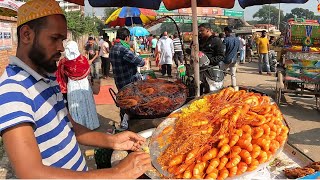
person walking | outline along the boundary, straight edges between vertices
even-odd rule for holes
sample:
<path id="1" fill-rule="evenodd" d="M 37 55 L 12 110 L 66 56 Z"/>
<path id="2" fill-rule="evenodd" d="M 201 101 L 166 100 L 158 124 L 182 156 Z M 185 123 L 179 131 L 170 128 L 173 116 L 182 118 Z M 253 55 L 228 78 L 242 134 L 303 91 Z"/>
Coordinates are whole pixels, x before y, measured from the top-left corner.
<path id="1" fill-rule="evenodd" d="M 246 51 L 246 40 L 240 35 L 239 34 L 240 47 L 239 45 L 240 58 L 240 62 L 241 64 L 245 63 L 245 59 L 246 55 L 245 57 Z"/>
<path id="2" fill-rule="evenodd" d="M 90 66 L 90 70 L 91 70 L 90 74 L 92 79 L 99 79 L 101 74 L 101 60 L 99 54 L 99 47 L 97 43 L 96 43 L 94 38 L 93 37 L 89 37 L 88 39 L 88 43 L 85 49 L 86 53 Z"/>
<path id="3" fill-rule="evenodd" d="M 262 74 L 262 62 L 264 66 L 265 64 L 266 70 L 268 75 L 272 75 L 270 70 L 269 59 L 268 52 L 269 54 L 270 47 L 268 38 L 266 36 L 266 32 L 264 29 L 261 34 L 261 37 L 258 38 L 256 42 L 257 46 L 257 50 L 259 57 L 258 65 L 259 73 L 260 74 Z"/>
<path id="4" fill-rule="evenodd" d="M 153 52 L 151 51 L 152 49 L 152 42 L 153 36 L 154 35 L 150 34 L 147 39 L 147 49 L 149 52 Z"/>
<path id="5" fill-rule="evenodd" d="M 236 81 L 236 77 L 237 59 L 237 54 L 239 50 L 240 43 L 239 38 L 237 38 L 231 35 L 232 31 L 232 29 L 228 27 L 226 27 L 224 28 L 225 36 L 226 36 L 224 40 L 225 48 L 225 58 L 223 62 L 221 64 L 222 69 L 225 70 L 229 69 L 231 77 L 231 83 L 234 88 L 238 87 L 237 86 Z"/>
<path id="6" fill-rule="evenodd" d="M 157 35 L 153 35 L 153 39 L 151 41 L 151 53 L 153 53 L 155 57 L 155 52 L 157 46 L 158 40 L 156 36 Z"/>
<path id="7" fill-rule="evenodd" d="M 159 64 L 161 65 L 161 70 L 162 76 L 168 75 L 168 77 L 172 77 L 171 73 L 172 73 L 173 56 L 174 52 L 173 41 L 170 37 L 169 39 L 167 32 L 164 32 L 162 37 L 160 38 L 157 46 L 159 54 L 160 54 L 160 60 Z"/>
<path id="8" fill-rule="evenodd" d="M 130 31 L 126 28 L 118 28 L 114 46 L 111 47 L 110 52 L 110 58 L 113 69 L 113 74 L 116 86 L 119 92 L 124 86 L 130 83 L 138 80 L 137 67 L 142 67 L 145 65 L 145 61 L 140 57 L 130 50 L 130 44 L 129 46 L 130 38 Z M 127 115 L 123 109 L 120 109 L 121 125 L 121 129 L 128 129 L 128 125 L 127 121 L 131 118 Z"/>
<path id="9" fill-rule="evenodd" d="M 182 65 L 184 64 L 183 61 L 183 56 L 182 43 L 183 43 L 180 39 L 177 33 L 176 33 L 172 36 L 174 37 L 173 41 L 174 51 L 174 56 L 173 56 L 176 67 L 180 66 L 178 65 Z"/>
<path id="10" fill-rule="evenodd" d="M 101 179 L 105 178 L 110 179 L 118 178 L 127 179 L 136 179 L 152 168 L 150 154 L 142 152 L 133 152 L 113 168 L 94 170 L 89 170 L 84 156 L 79 145 L 82 145 L 120 150 L 139 151 L 145 139 L 137 134 L 129 131 L 112 135 L 93 131 L 75 122 L 65 106 L 64 99 L 54 73 L 57 69 L 57 64 L 64 50 L 63 42 L 67 37 L 67 22 L 63 12 L 56 0 L 30 0 L 18 8 L 17 23 L 17 34 L 18 42 L 16 55 L 9 58 L 9 64 L 0 78 L 0 129 L 3 145 L 17 178 L 22 179 L 87 179 L 96 178 Z"/>
<path id="11" fill-rule="evenodd" d="M 69 41 L 66 45 L 65 50 L 65 57 L 59 61 L 58 68 L 56 73 L 57 81 L 59 85 L 62 92 L 67 92 L 67 100 L 69 109 L 71 116 L 77 123 L 82 125 L 92 130 L 98 128 L 100 125 L 97 113 L 92 91 L 87 77 L 90 72 L 90 67 L 87 58 L 81 55 L 78 49 L 77 43 L 73 41 Z"/>
<path id="12" fill-rule="evenodd" d="M 252 61 L 253 52 L 252 47 L 253 49 L 253 44 L 251 36 L 249 36 L 246 41 L 246 57 L 248 58 L 248 62 L 251 63 Z"/>
<path id="13" fill-rule="evenodd" d="M 102 73 L 104 76 L 103 78 L 107 79 L 109 77 L 110 69 L 110 60 L 109 55 L 110 49 L 112 45 L 110 41 L 109 40 L 109 36 L 106 34 L 104 34 L 103 37 L 103 41 L 100 46 L 100 53 L 99 53 L 101 58 L 102 64 Z"/>

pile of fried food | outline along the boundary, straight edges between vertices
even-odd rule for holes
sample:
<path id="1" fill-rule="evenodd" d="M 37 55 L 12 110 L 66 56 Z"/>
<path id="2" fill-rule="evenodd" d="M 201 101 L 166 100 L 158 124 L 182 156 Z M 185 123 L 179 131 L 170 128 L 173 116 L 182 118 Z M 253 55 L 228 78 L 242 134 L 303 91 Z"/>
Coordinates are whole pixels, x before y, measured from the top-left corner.
<path id="1" fill-rule="evenodd" d="M 261 164 L 268 162 L 278 151 L 285 143 L 289 130 L 282 122 L 283 116 L 276 104 L 272 104 L 269 97 L 257 93 L 243 91 L 245 90 L 236 91 L 232 88 L 226 88 L 218 93 L 204 96 L 203 98 L 193 102 L 187 107 L 178 112 L 171 114 L 169 118 L 176 118 L 174 125 L 166 127 L 157 138 L 160 147 L 167 147 L 160 155 L 157 159 L 163 170 L 169 172 L 172 176 L 164 178 L 221 179 L 231 177 L 255 170 Z"/>
<path id="2" fill-rule="evenodd" d="M 295 179 L 298 178 L 302 177 L 315 173 L 316 171 L 320 171 L 320 162 L 314 162 L 302 168 L 300 167 L 292 168 L 283 170 L 286 176 L 286 177 Z"/>

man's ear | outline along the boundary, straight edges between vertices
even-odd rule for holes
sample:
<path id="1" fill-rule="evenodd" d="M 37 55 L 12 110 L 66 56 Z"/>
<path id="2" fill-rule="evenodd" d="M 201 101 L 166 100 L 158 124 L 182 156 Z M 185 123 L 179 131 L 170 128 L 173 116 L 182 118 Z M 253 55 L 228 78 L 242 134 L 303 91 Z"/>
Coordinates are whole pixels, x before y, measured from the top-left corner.
<path id="1" fill-rule="evenodd" d="M 19 34 L 20 32 L 20 39 L 22 43 L 27 44 L 33 43 L 33 41 L 35 34 L 33 30 L 27 25 L 23 25 L 21 28 Z"/>

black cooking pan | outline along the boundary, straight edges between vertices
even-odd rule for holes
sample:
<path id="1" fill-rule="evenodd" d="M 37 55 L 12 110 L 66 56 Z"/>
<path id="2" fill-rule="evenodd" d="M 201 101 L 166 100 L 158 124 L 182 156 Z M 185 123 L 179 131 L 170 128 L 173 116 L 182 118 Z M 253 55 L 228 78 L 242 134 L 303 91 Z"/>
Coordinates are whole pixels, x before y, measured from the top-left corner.
<path id="1" fill-rule="evenodd" d="M 147 80 L 134 82 L 129 84 L 124 87 L 117 93 L 111 88 L 108 89 L 116 105 L 125 111 L 131 118 L 138 119 L 152 119 L 157 118 L 164 117 L 168 115 L 173 111 L 179 108 L 186 103 L 187 95 L 187 89 L 185 85 L 181 83 L 174 82 L 158 79 L 151 79 Z"/>

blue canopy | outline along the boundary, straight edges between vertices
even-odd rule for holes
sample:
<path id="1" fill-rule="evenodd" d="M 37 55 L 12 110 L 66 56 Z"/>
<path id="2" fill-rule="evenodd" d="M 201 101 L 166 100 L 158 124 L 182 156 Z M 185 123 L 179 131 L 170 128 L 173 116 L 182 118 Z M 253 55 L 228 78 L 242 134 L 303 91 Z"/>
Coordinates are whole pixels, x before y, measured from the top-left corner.
<path id="1" fill-rule="evenodd" d="M 134 27 L 130 28 L 130 35 L 139 36 L 147 36 L 151 34 L 144 28 L 139 26 Z"/>

